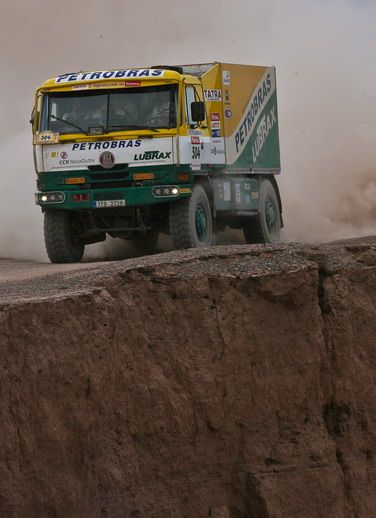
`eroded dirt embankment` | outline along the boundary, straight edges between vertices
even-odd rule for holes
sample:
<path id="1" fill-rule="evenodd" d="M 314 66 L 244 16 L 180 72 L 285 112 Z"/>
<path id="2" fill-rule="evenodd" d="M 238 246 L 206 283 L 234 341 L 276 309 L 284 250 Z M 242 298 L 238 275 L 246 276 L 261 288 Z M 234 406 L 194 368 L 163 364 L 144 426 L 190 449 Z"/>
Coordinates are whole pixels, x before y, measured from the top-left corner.
<path id="1" fill-rule="evenodd" d="M 0 283 L 1 418 L 0 423 L 0 515 L 10 517 L 176 517 L 327 518 L 376 516 L 376 243 L 328 246 L 236 247 L 174 253 L 109 264 L 12 283 Z"/>

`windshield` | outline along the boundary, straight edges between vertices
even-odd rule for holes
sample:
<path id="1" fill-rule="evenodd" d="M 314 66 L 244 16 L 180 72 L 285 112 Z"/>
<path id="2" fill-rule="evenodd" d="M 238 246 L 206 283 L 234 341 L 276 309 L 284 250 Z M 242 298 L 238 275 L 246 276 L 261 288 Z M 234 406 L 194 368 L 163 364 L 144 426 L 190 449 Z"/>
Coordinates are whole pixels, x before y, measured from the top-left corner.
<path id="1" fill-rule="evenodd" d="M 110 90 L 90 92 L 68 92 L 47 94 L 44 98 L 42 111 L 40 131 L 49 130 L 61 134 L 76 133 L 95 134 L 112 131 L 143 129 L 175 128 L 177 124 L 176 117 L 177 89 L 176 85 L 164 85 L 162 86 L 129 88 L 125 90 Z"/>

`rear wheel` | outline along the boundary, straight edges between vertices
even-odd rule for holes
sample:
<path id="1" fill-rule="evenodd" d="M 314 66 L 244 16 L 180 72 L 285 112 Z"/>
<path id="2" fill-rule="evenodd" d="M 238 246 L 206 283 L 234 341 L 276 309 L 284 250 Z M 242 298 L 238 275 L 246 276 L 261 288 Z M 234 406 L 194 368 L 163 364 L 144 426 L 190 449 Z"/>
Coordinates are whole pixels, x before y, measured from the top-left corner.
<path id="1" fill-rule="evenodd" d="M 212 220 L 210 204 L 204 188 L 198 184 L 194 186 L 191 198 L 185 200 L 181 200 L 170 205 L 170 232 L 172 240 L 176 248 L 180 249 L 184 248 L 205 247 L 211 246 L 213 242 L 213 237 Z"/>
<path id="2" fill-rule="evenodd" d="M 278 242 L 280 238 L 281 218 L 280 208 L 275 190 L 270 180 L 265 179 L 261 181 L 260 190 L 260 205 L 259 212 L 256 216 L 248 218 L 243 225 L 243 230 L 246 242 L 249 243 L 269 243 Z"/>
<path id="3" fill-rule="evenodd" d="M 44 214 L 44 235 L 46 248 L 49 259 L 53 263 L 70 263 L 79 262 L 82 258 L 84 251 L 84 241 L 78 236 L 81 230 L 81 226 L 74 213 L 67 211 L 59 210 L 61 211 L 46 211 Z"/>

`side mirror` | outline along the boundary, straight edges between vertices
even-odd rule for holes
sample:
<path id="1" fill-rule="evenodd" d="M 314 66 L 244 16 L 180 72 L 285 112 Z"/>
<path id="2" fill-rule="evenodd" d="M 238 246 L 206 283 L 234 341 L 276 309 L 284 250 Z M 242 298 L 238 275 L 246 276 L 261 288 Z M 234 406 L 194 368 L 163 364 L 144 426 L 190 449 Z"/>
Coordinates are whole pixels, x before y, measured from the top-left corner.
<path id="1" fill-rule="evenodd" d="M 30 118 L 29 122 L 33 125 L 34 124 L 34 120 L 35 108 L 33 108 Z"/>
<path id="2" fill-rule="evenodd" d="M 192 121 L 196 122 L 200 122 L 204 120 L 205 120 L 205 103 L 201 101 L 196 101 L 191 103 L 191 117 Z"/>

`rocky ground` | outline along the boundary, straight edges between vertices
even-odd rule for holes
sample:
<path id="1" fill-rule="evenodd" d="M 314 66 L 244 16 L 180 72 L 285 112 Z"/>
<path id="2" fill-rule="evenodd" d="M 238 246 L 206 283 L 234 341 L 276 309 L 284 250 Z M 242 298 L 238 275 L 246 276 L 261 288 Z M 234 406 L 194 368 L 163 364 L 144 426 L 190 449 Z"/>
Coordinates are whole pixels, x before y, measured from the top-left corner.
<path id="1" fill-rule="evenodd" d="M 376 517 L 376 238 L 324 245 L 236 246 L 174 252 L 123 261 L 74 265 L 40 265 L 0 260 L 0 349 L 1 353 L 0 486 L 0 517 L 200 517 L 235 518 Z"/>

